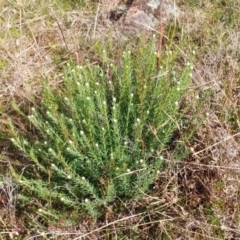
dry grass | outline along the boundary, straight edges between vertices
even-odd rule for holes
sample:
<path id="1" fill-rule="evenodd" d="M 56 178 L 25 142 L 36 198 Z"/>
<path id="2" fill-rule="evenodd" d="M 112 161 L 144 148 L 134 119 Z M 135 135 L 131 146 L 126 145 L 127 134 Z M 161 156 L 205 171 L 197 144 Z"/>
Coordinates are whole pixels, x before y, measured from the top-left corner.
<path id="1" fill-rule="evenodd" d="M 166 171 L 161 174 L 153 187 L 151 194 L 139 202 L 128 202 L 122 204 L 122 209 L 114 210 L 114 205 L 110 206 L 109 210 L 102 219 L 87 219 L 80 223 L 76 221 L 77 216 L 73 216 L 74 223 L 66 222 L 67 216 L 57 223 L 53 223 L 48 226 L 41 225 L 41 220 L 31 212 L 21 212 L 21 218 L 16 217 L 20 212 L 15 207 L 17 189 L 6 171 L 8 164 L 12 161 L 14 153 L 9 152 L 9 146 L 3 134 L 0 134 L 1 166 L 1 175 L 6 181 L 0 184 L 0 239 L 24 239 L 33 239 L 45 235 L 45 239 L 186 239 L 240 239 L 240 146 L 240 106 L 240 69 L 239 65 L 240 47 L 240 3 L 234 0 L 226 1 L 176 1 L 182 12 L 178 20 L 177 41 L 181 40 L 183 35 L 189 39 L 183 51 L 195 50 L 197 58 L 195 65 L 192 87 L 189 91 L 189 100 L 194 96 L 201 97 L 202 93 L 208 89 L 212 89 L 211 96 L 201 114 L 208 112 L 208 116 L 189 144 L 193 151 L 192 155 L 183 162 L 175 164 L 174 168 Z M 40 96 L 42 80 L 48 79 L 54 86 L 61 82 L 61 68 L 70 58 L 74 58 L 79 64 L 86 58 L 97 61 L 92 53 L 91 49 L 97 46 L 98 41 L 107 41 L 115 55 L 114 61 L 118 61 L 118 56 L 123 48 L 134 48 L 135 43 L 116 28 L 112 29 L 109 20 L 105 19 L 106 5 L 102 4 L 83 8 L 61 3 L 60 1 L 35 1 L 31 0 L 17 1 L 4 0 L 0 2 L 0 96 L 1 132 L 4 132 L 4 119 L 11 114 L 11 106 L 10 102 L 13 96 L 17 98 L 19 104 L 24 104 L 25 100 Z M 121 39 L 124 43 L 116 39 Z"/>

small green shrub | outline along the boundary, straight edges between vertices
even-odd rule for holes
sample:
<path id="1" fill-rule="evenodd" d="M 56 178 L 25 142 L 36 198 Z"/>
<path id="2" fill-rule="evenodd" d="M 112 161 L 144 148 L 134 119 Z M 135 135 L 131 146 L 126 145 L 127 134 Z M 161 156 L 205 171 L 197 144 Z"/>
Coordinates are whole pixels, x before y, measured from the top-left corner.
<path id="1" fill-rule="evenodd" d="M 30 160 L 29 164 L 22 167 L 21 172 L 12 167 L 11 172 L 23 189 L 22 193 L 25 197 L 34 196 L 44 206 L 53 207 L 59 206 L 68 208 L 84 209 L 92 215 L 99 215 L 101 207 L 106 206 L 117 199 L 137 198 L 147 191 L 161 170 L 164 156 L 163 151 L 169 143 L 183 115 L 179 110 L 184 95 L 187 90 L 190 79 L 192 68 L 191 63 L 186 63 L 183 68 L 179 69 L 179 64 L 175 64 L 178 55 L 177 51 L 166 56 L 160 71 L 156 67 L 156 57 L 153 44 L 142 49 L 135 53 L 123 52 L 121 63 L 117 66 L 111 63 L 107 56 L 107 52 L 103 50 L 101 66 L 88 63 L 84 66 L 76 66 L 72 64 L 67 64 L 64 69 L 64 85 L 54 90 L 46 83 L 42 101 L 39 107 L 32 108 L 30 115 L 25 117 L 29 123 L 21 133 L 10 121 L 13 144 Z M 46 209 L 40 209 L 40 213 L 46 215 Z"/>

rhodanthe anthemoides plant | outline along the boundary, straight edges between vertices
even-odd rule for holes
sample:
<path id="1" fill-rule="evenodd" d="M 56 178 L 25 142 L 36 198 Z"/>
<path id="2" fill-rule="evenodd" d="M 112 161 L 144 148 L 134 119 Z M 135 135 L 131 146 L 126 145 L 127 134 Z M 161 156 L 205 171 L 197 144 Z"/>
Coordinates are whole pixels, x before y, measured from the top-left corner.
<path id="1" fill-rule="evenodd" d="M 47 206 L 61 205 L 67 209 L 71 208 L 84 209 L 92 215 L 98 215 L 101 208 L 119 199 L 137 198 L 147 191 L 161 170 L 164 157 L 164 152 L 180 122 L 182 115 L 179 110 L 191 77 L 192 65 L 187 62 L 180 70 L 175 64 L 178 52 L 168 55 L 160 70 L 156 68 L 156 54 L 154 54 L 154 46 L 149 46 L 134 53 L 124 51 L 120 65 L 115 65 L 103 58 L 101 66 L 89 63 L 84 66 L 77 66 L 73 64 L 67 64 L 64 69 L 64 84 L 57 90 L 45 85 L 41 104 L 30 109 L 30 114 L 25 116 L 28 122 L 25 130 L 20 132 L 10 120 L 9 124 L 11 128 L 13 145 L 23 153 L 28 160 L 28 164 L 22 167 L 21 172 L 12 167 L 11 172 L 25 193 L 25 197 L 33 196 Z M 45 210 L 41 208 L 39 212 L 43 214 Z"/>

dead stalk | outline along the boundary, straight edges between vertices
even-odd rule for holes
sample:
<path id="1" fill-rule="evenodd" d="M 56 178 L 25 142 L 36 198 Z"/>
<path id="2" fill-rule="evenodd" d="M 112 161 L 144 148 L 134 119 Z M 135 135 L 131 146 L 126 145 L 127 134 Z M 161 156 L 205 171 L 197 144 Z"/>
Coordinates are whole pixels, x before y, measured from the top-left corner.
<path id="1" fill-rule="evenodd" d="M 164 34 L 163 17 L 163 6 L 164 0 L 162 0 L 160 4 L 159 15 L 159 36 L 157 50 L 157 68 L 159 69 L 161 65 L 161 61 L 160 57 L 162 49 L 163 39 Z"/>

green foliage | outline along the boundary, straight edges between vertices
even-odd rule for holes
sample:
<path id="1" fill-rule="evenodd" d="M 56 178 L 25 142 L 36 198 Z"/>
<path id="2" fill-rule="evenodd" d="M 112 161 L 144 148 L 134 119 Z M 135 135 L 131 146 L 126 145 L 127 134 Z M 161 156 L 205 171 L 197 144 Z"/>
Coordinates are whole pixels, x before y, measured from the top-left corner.
<path id="1" fill-rule="evenodd" d="M 72 208 L 86 211 L 94 216 L 100 213 L 100 208 L 109 204 L 119 198 L 123 199 L 138 198 L 147 191 L 163 167 L 164 151 L 171 140 L 180 120 L 183 116 L 179 111 L 183 97 L 188 88 L 192 67 L 189 62 L 179 69 L 179 64 L 175 64 L 178 58 L 178 51 L 166 55 L 160 70 L 156 69 L 157 61 L 154 51 L 154 43 L 134 53 L 128 52 L 123 53 L 121 63 L 117 66 L 110 62 L 107 51 L 102 51 L 101 66 L 87 63 L 85 67 L 72 64 L 67 64 L 64 69 L 64 85 L 57 90 L 53 90 L 47 83 L 45 86 L 42 101 L 39 107 L 32 108 L 30 115 L 26 116 L 29 124 L 21 134 L 10 120 L 9 124 L 12 134 L 12 143 L 29 158 L 30 164 L 20 171 L 14 168 L 11 169 L 12 174 L 22 187 L 26 195 L 36 197 L 42 204 L 47 203 L 48 207 L 61 206 L 62 210 Z M 46 211 L 41 209 L 41 215 Z M 47 210 L 48 216 L 52 215 Z"/>

